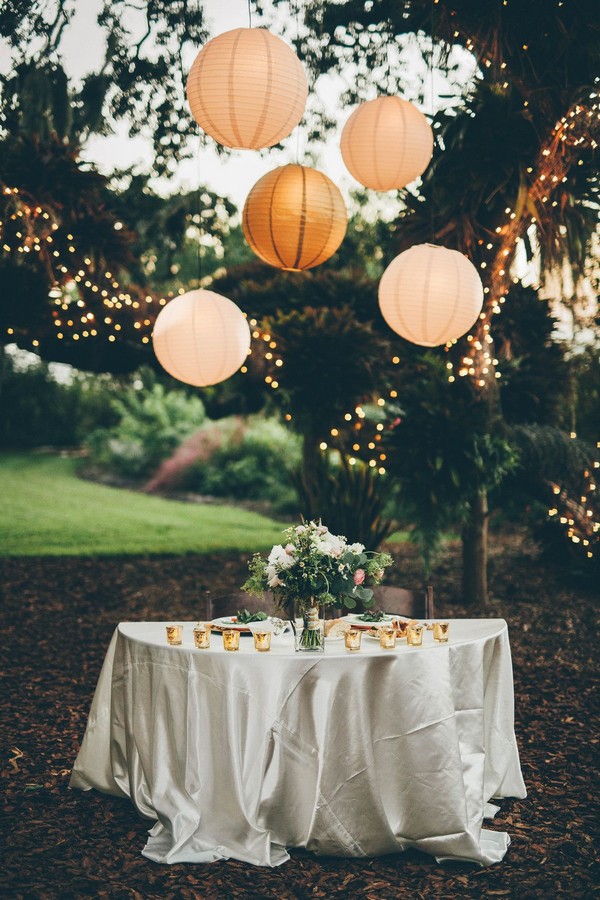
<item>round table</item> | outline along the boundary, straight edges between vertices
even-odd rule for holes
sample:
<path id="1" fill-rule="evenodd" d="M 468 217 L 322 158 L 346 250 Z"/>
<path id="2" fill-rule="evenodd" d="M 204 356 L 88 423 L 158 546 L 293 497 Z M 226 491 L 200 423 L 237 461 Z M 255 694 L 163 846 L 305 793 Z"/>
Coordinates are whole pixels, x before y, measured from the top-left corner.
<path id="1" fill-rule="evenodd" d="M 427 630 L 421 649 L 398 642 L 396 650 L 381 650 L 377 641 L 364 635 L 360 652 L 345 651 L 343 641 L 327 640 L 325 654 L 294 653 L 291 635 L 274 636 L 269 653 L 256 653 L 251 636 L 242 636 L 238 652 L 225 652 L 219 633 L 213 633 L 210 650 L 194 649 L 191 623 L 185 624 L 182 646 L 167 646 L 164 622 L 120 623 L 111 641 L 95 694 L 84 739 L 73 770 L 70 786 L 130 797 L 141 814 L 156 821 L 143 854 L 159 863 L 207 862 L 230 857 L 258 865 L 278 865 L 288 859 L 287 847 L 304 847 L 320 855 L 377 856 L 415 847 L 441 859 L 470 860 L 485 865 L 501 860 L 509 844 L 508 834 L 482 829 L 483 820 L 498 809 L 487 802 L 494 797 L 526 797 L 514 734 L 512 669 L 507 626 L 501 619 L 452 620 L 448 644 L 436 644 Z"/>

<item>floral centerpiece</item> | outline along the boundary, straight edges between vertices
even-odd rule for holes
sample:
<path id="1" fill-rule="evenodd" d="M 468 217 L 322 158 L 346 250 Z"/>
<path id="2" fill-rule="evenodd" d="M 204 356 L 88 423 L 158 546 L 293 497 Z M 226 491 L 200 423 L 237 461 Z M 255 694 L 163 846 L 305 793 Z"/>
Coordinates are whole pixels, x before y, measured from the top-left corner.
<path id="1" fill-rule="evenodd" d="M 285 543 L 273 547 L 267 559 L 255 554 L 249 565 L 251 575 L 241 588 L 251 594 L 260 595 L 266 591 L 272 591 L 277 605 L 283 609 L 292 623 L 296 637 L 296 648 L 303 650 L 322 650 L 324 646 L 323 626 L 319 613 L 321 605 L 333 605 L 353 609 L 360 603 L 365 609 L 373 605 L 373 589 L 368 585 L 379 583 L 386 569 L 393 561 L 388 553 L 367 552 L 361 543 L 349 544 L 344 536 L 332 534 L 327 527 L 319 522 L 311 521 L 284 531 Z M 298 635 L 295 622 L 297 616 L 302 619 L 303 625 Z"/>

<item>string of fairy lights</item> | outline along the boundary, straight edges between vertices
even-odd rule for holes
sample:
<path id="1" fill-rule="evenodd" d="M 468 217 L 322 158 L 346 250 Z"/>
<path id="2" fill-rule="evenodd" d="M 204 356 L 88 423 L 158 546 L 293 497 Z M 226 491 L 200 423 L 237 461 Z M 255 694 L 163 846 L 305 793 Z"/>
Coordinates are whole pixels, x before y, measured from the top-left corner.
<path id="1" fill-rule="evenodd" d="M 173 292 L 160 297 L 131 294 L 112 272 L 94 273 L 91 258 L 78 254 L 74 234 L 60 232 L 61 227 L 51 212 L 32 202 L 17 187 L 1 186 L 7 210 L 0 224 L 0 247 L 7 255 L 37 253 L 42 257 L 53 282 L 48 295 L 54 302 L 53 318 L 57 339 L 79 341 L 102 336 L 112 343 L 123 338 L 123 326 L 119 320 L 124 310 L 133 313 L 133 328 L 142 344 L 149 345 L 157 306 L 163 307 Z M 588 102 L 575 104 L 556 124 L 553 133 L 527 174 L 532 176 L 525 201 L 519 209 L 506 206 L 504 223 L 497 226 L 487 241 L 479 238 L 479 245 L 488 257 L 479 263 L 484 279 L 484 307 L 474 328 L 465 336 L 470 349 L 457 364 L 449 359 L 446 364 L 448 381 L 470 376 L 478 387 L 484 387 L 489 379 L 502 377 L 493 350 L 491 318 L 501 312 L 511 281 L 519 282 L 510 272 L 518 244 L 529 227 L 536 224 L 535 212 L 539 205 L 549 203 L 555 207 L 558 201 L 552 199 L 552 191 L 565 181 L 578 147 L 585 145 L 597 149 L 598 105 L 596 92 L 591 92 Z M 352 449 L 349 464 L 355 466 L 360 458 L 381 476 L 385 474 L 387 456 L 381 446 L 384 421 L 371 422 L 362 404 L 344 414 L 343 419 L 320 444 L 322 451 L 336 445 L 345 434 Z M 593 554 L 592 543 L 600 528 L 589 505 L 596 483 L 593 472 L 586 470 L 584 487 L 577 501 L 570 497 L 566 488 L 553 484 L 552 490 L 558 504 L 549 508 L 548 515 L 566 526 L 568 536 L 574 544 L 581 543 L 590 558 Z M 275 339 L 254 318 L 250 320 L 253 338 L 261 343 L 268 369 L 263 381 L 274 391 L 279 387 L 277 372 L 285 364 Z M 86 303 L 86 291 L 98 296 L 107 311 L 100 321 Z M 398 392 L 391 388 L 388 398 L 375 397 L 371 405 L 384 416 L 386 405 L 398 398 Z M 15 337 L 19 329 L 11 324 L 6 329 L 7 337 Z M 33 337 L 30 347 L 37 350 L 40 341 Z M 398 365 L 401 358 L 393 355 L 391 364 Z M 448 353 L 457 342 L 453 341 L 445 346 Z M 484 58 L 483 65 L 489 67 L 493 61 Z M 283 416 L 289 423 L 293 416 L 288 412 Z M 240 371 L 246 375 L 249 366 L 243 365 Z M 600 468 L 600 462 L 594 460 L 593 469 Z M 78 268 L 71 262 L 78 258 Z M 123 226 L 116 221 L 115 230 Z"/>
<path id="2" fill-rule="evenodd" d="M 111 271 L 104 272 L 100 280 L 91 272 L 92 260 L 83 256 L 84 267 L 74 268 L 57 248 L 57 233 L 60 227 L 49 212 L 38 205 L 31 205 L 21 198 L 19 188 L 3 187 L 3 195 L 10 195 L 16 207 L 7 217 L 14 226 L 12 238 L 7 239 L 5 222 L 0 220 L 0 245 L 4 253 L 43 253 L 56 277 L 48 294 L 57 308 L 52 312 L 58 340 L 69 338 L 75 341 L 106 335 L 109 342 L 119 341 L 122 326 L 118 319 L 120 313 L 127 308 L 139 315 L 132 323 L 142 344 L 149 344 L 154 313 L 141 318 L 145 310 L 151 311 L 154 305 L 164 306 L 172 293 L 156 298 L 149 295 L 138 298 L 125 289 Z M 581 544 L 588 558 L 593 558 L 593 546 L 600 531 L 600 522 L 594 520 L 590 500 L 597 487 L 593 471 L 585 470 L 581 496 L 575 501 L 565 488 L 552 483 L 556 504 L 548 509 L 549 518 L 557 517 L 573 544 Z M 385 423 L 368 421 L 364 405 L 359 405 L 345 413 L 339 427 L 331 427 L 329 439 L 320 441 L 320 450 L 326 450 L 351 429 L 351 455 L 347 461 L 353 467 L 361 459 L 379 475 L 385 475 L 387 455 L 381 445 Z M 269 371 L 264 377 L 265 384 L 275 391 L 280 387 L 278 379 L 273 373 L 285 365 L 274 336 L 260 328 L 257 318 L 249 319 L 253 340 L 262 342 L 264 355 Z M 103 317 L 102 327 L 98 327 L 95 314 L 89 310 L 81 286 L 102 299 L 102 304 L 111 314 Z M 484 363 L 490 355 L 474 334 L 466 336 L 475 351 L 482 352 Z M 76 255 L 77 251 L 74 236 L 67 232 L 67 253 Z M 388 400 L 378 396 L 371 405 L 383 414 Z M 471 374 L 472 358 L 465 357 L 459 375 Z M 489 321 L 481 321 L 486 343 L 490 343 Z M 500 304 L 493 304 L 487 316 L 495 314 L 501 310 Z M 9 325 L 6 330 L 7 337 L 13 337 L 18 329 Z M 399 393 L 391 388 L 388 399 L 394 401 Z M 292 414 L 288 412 L 283 415 L 286 422 L 292 422 Z M 39 341 L 31 339 L 32 350 L 39 346 Z M 400 356 L 391 358 L 394 365 L 400 364 Z M 505 241 L 510 230 L 509 223 L 503 235 Z M 594 460 L 593 469 L 600 469 L 600 462 Z M 240 371 L 245 375 L 249 370 L 245 364 Z M 450 371 L 449 382 L 455 379 Z"/>
<path id="3" fill-rule="evenodd" d="M 585 483 L 581 495 L 577 498 L 573 498 L 569 493 L 566 488 L 554 482 L 550 483 L 552 494 L 557 498 L 556 502 L 560 501 L 562 510 L 555 504 L 548 509 L 548 517 L 557 518 L 560 524 L 566 526 L 567 536 L 573 544 L 581 544 L 588 558 L 593 558 L 593 545 L 599 541 L 595 536 L 600 534 L 600 522 L 594 520 L 594 513 L 590 506 L 590 498 L 597 489 L 597 473 L 593 471 L 600 469 L 600 461 L 595 460 L 593 464 L 592 470 L 586 469 L 583 474 Z M 596 448 L 600 448 L 599 441 Z"/>
<path id="4" fill-rule="evenodd" d="M 566 147 L 573 149 L 585 144 L 593 149 L 599 147 L 596 139 L 600 117 L 596 92 L 591 92 L 588 105 L 577 103 L 557 122 L 549 139 L 541 150 L 535 165 L 527 168 L 527 174 L 532 176 L 527 193 L 519 209 L 505 207 L 506 222 L 497 226 L 484 246 L 490 257 L 479 262 L 483 277 L 488 283 L 484 288 L 484 307 L 474 329 L 465 336 L 473 351 L 464 355 L 457 370 L 452 361 L 447 363 L 449 381 L 454 381 L 456 377 L 472 376 L 479 387 L 484 387 L 488 377 L 500 378 L 498 361 L 492 354 L 491 318 L 501 312 L 511 281 L 518 283 L 519 278 L 511 276 L 511 266 L 518 246 L 528 228 L 537 222 L 536 209 L 542 204 L 558 205 L 558 201 L 552 198 L 552 191 L 568 180 L 568 173 L 573 163 L 570 153 L 565 152 Z M 480 237 L 478 243 L 483 250 L 484 239 Z M 456 341 L 445 346 L 448 351 Z M 584 160 L 578 159 L 577 164 L 582 165 Z"/>
<path id="5" fill-rule="evenodd" d="M 148 315 L 153 305 L 165 306 L 168 297 L 136 296 L 124 288 L 114 274 L 107 270 L 98 277 L 94 272 L 91 258 L 78 253 L 74 235 L 62 229 L 51 213 L 38 205 L 32 204 L 22 195 L 18 188 L 5 186 L 1 191 L 5 198 L 9 197 L 12 202 L 0 223 L 0 247 L 7 255 L 36 253 L 42 256 L 52 283 L 49 294 L 56 308 L 52 313 L 57 339 L 76 341 L 106 336 L 110 343 L 118 340 L 124 327 L 117 316 L 107 314 L 99 321 L 96 313 L 90 309 L 86 299 L 86 290 L 100 298 L 103 306 L 110 312 L 130 309 L 135 315 L 133 326 L 142 344 L 150 344 L 154 313 Z M 5 330 L 8 337 L 16 337 L 20 329 L 14 325 L 8 325 Z M 32 349 L 37 349 L 40 342 L 36 337 L 30 340 Z M 66 248 L 66 254 L 59 248 L 62 243 Z M 70 261 L 77 257 L 77 267 Z M 123 227 L 117 221 L 114 228 Z"/>

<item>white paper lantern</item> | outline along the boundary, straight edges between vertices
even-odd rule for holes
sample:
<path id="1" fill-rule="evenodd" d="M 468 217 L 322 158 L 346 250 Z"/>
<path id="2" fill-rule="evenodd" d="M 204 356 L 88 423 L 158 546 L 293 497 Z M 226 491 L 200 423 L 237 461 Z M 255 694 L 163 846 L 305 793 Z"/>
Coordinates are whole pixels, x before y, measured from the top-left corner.
<path id="1" fill-rule="evenodd" d="M 483 287 L 478 272 L 472 263 L 460 252 L 431 244 L 421 244 L 410 248 L 397 256 L 384 271 L 379 287 L 379 304 L 383 317 L 393 331 L 415 344 L 430 347 L 444 344 L 465 334 L 478 318 L 483 304 Z"/>
<path id="2" fill-rule="evenodd" d="M 247 320 L 237 305 L 227 298 L 214 292 L 206 290 L 192 290 L 171 300 L 161 311 L 156 320 L 153 333 L 153 343 L 155 354 L 165 370 L 178 380 L 199 387 L 212 385 L 227 379 L 237 371 L 246 359 L 250 345 L 250 330 Z"/>
<path id="3" fill-rule="evenodd" d="M 274 145 L 290 134 L 303 116 L 308 91 L 306 75 L 298 57 L 286 43 L 265 29 L 239 28 L 217 36 L 204 45 L 193 64 L 187 80 L 186 93 L 193 117 L 202 129 L 222 145 L 235 148 L 256 150 Z"/>
<path id="4" fill-rule="evenodd" d="M 347 210 L 339 189 L 325 174 L 313 168 L 294 164 L 289 164 L 266 173 L 251 189 L 245 203 L 242 218 L 243 233 L 252 250 L 268 264 L 289 271 L 298 271 L 313 268 L 332 256 L 341 244 L 347 230 Z"/>
<path id="5" fill-rule="evenodd" d="M 396 96 L 385 96 L 361 104 L 352 114 L 344 126 L 341 137 L 341 153 L 346 166 L 355 179 L 365 186 L 378 191 L 397 190 L 414 181 L 427 167 L 433 154 L 433 132 L 425 116 L 411 103 Z"/>

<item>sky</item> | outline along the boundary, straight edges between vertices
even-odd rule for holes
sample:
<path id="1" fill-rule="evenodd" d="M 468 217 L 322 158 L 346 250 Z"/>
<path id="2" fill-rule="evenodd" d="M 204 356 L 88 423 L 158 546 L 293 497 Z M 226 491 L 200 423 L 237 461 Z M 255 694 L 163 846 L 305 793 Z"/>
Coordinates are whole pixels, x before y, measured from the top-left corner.
<path id="1" fill-rule="evenodd" d="M 248 151 L 233 151 L 228 159 L 220 158 L 212 146 L 212 139 L 205 141 L 202 148 L 199 136 L 192 139 L 193 157 L 181 163 L 172 182 L 155 181 L 153 186 L 161 192 L 170 192 L 176 188 L 196 189 L 202 179 L 213 191 L 233 200 L 237 206 L 242 206 L 251 185 L 271 168 L 289 161 L 289 154 L 273 154 L 278 159 L 274 164 L 272 156 L 264 156 Z M 102 4 L 101 0 L 79 0 L 77 12 L 62 44 L 65 64 L 71 74 L 78 77 L 100 64 L 103 54 L 103 43 L 96 22 L 97 13 Z M 107 138 L 94 136 L 87 143 L 82 156 L 94 162 L 107 173 L 115 166 L 115 160 L 119 160 L 119 166 L 137 165 L 147 171 L 151 152 L 149 142 L 142 137 L 128 138 L 124 125 L 115 136 Z M 246 0 L 205 0 L 205 8 L 213 36 L 231 29 L 248 26 L 248 8 Z M 185 62 L 189 69 L 194 57 L 193 53 Z M 89 36 L 90 40 L 82 40 L 83 35 Z"/>
<path id="2" fill-rule="evenodd" d="M 172 180 L 154 180 L 151 185 L 162 194 L 171 193 L 178 189 L 195 190 L 203 183 L 216 193 L 229 197 L 240 210 L 251 187 L 265 173 L 278 166 L 297 161 L 297 148 L 306 146 L 302 123 L 285 141 L 283 149 L 258 152 L 233 150 L 227 158 L 217 155 L 211 137 L 202 142 L 198 135 L 191 138 L 192 157 L 180 164 Z M 78 0 L 74 17 L 64 34 L 61 46 L 64 66 L 72 77 L 79 78 L 100 66 L 104 51 L 103 36 L 95 21 L 103 0 Z M 125 126 L 121 126 L 116 134 L 107 138 L 94 136 L 84 145 L 82 157 L 96 164 L 106 175 L 118 164 L 119 169 L 133 165 L 147 172 L 152 154 L 149 142 L 142 137 L 128 138 Z M 341 110 L 338 128 L 325 145 L 309 148 L 313 152 L 317 150 L 316 166 L 330 177 L 348 199 L 350 191 L 360 187 L 345 169 L 339 148 L 339 138 L 342 128 L 353 109 Z M 234 28 L 248 26 L 248 0 L 204 0 L 207 21 L 213 36 Z M 335 111 L 338 92 L 343 78 L 320 85 L 319 98 L 329 111 Z M 389 219 L 397 213 L 398 205 L 395 195 L 383 195 L 373 201 L 372 212 Z M 431 113 L 432 103 L 438 104 L 437 94 L 446 92 L 442 76 L 435 72 L 432 93 L 422 111 Z M 467 80 L 475 67 L 471 56 L 464 51 L 462 61 Z M 423 65 L 415 49 L 407 51 L 409 64 Z M 183 63 L 189 68 L 199 48 L 189 49 Z M 253 25 L 259 23 L 253 16 Z M 376 97 L 376 84 L 372 94 Z"/>

